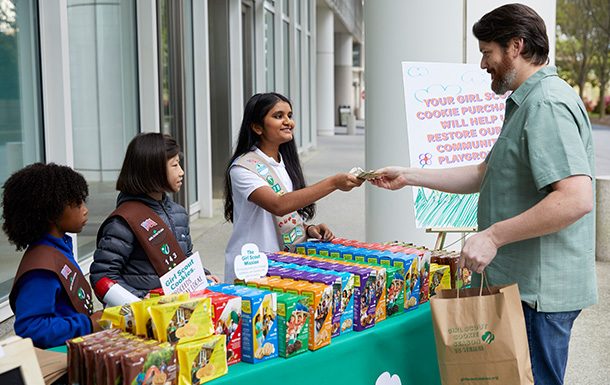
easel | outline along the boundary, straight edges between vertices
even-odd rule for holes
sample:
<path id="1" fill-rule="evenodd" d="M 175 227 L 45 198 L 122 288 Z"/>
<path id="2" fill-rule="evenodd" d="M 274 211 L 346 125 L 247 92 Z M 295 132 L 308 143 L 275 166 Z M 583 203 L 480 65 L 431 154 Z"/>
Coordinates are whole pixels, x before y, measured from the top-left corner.
<path id="1" fill-rule="evenodd" d="M 437 238 L 435 245 L 434 250 L 441 250 L 443 249 L 447 233 L 463 233 L 461 241 L 462 246 L 464 245 L 466 232 L 467 233 L 477 232 L 477 227 L 465 227 L 463 228 L 426 228 L 426 233 L 438 233 Z"/>

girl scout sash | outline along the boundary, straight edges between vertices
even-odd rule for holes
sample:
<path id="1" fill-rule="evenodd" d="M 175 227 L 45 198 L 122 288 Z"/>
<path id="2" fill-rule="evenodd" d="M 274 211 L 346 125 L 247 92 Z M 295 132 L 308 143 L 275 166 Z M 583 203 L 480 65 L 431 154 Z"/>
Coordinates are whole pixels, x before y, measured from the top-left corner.
<path id="1" fill-rule="evenodd" d="M 110 215 L 102 225 L 98 233 L 97 240 L 98 244 L 101 237 L 101 231 L 108 220 L 113 217 L 121 217 L 128 224 L 159 277 L 164 275 L 187 258 L 171 229 L 165 223 L 150 207 L 143 203 L 138 201 L 128 201 L 123 203 L 115 210 Z"/>
<path id="2" fill-rule="evenodd" d="M 72 263 L 67 257 L 54 247 L 46 245 L 37 245 L 29 248 L 25 253 L 21 261 L 14 280 L 13 286 L 9 295 L 9 302 L 12 310 L 15 312 L 15 303 L 17 293 L 15 289 L 20 278 L 26 273 L 33 270 L 46 270 L 55 273 L 69 297 L 72 305 L 77 312 L 90 316 L 93 312 L 92 289 L 79 268 Z"/>
<path id="3" fill-rule="evenodd" d="M 293 251 L 295 245 L 305 241 L 307 237 L 302 217 L 295 211 L 280 217 L 273 215 L 278 240 L 282 250 L 287 251 Z M 281 180 L 266 160 L 262 157 L 254 152 L 248 152 L 235 161 L 235 165 L 243 167 L 253 172 L 265 181 L 272 189 L 279 196 L 286 194 L 286 189 Z"/>

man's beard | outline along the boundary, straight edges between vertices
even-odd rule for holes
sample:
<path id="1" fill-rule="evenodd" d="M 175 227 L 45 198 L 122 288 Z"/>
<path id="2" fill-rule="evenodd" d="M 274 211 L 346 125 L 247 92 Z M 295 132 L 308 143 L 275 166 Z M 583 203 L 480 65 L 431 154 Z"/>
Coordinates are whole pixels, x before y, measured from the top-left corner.
<path id="1" fill-rule="evenodd" d="M 496 73 L 492 82 L 491 87 L 494 92 L 499 95 L 504 95 L 507 91 L 512 90 L 512 86 L 516 79 L 517 75 L 517 71 L 512 65 L 507 58 L 503 58 L 500 69 Z"/>

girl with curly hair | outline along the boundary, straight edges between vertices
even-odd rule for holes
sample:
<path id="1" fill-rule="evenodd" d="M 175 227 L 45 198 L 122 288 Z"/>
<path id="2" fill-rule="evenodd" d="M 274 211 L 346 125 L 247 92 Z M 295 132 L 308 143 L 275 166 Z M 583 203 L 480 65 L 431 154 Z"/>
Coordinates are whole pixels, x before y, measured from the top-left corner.
<path id="1" fill-rule="evenodd" d="M 15 245 L 17 250 L 26 250 L 18 268 L 9 297 L 10 305 L 15 315 L 14 329 L 17 335 L 31 338 L 36 347 L 47 348 L 62 345 L 68 339 L 99 330 L 98 320 L 102 312 L 92 313 L 93 306 L 91 289 L 74 257 L 72 239 L 67 233 L 80 233 L 86 223 L 88 212 L 85 202 L 88 195 L 88 188 L 84 178 L 69 167 L 52 164 L 35 163 L 15 173 L 5 182 L 2 203 L 4 224 L 3 229 L 11 243 Z"/>

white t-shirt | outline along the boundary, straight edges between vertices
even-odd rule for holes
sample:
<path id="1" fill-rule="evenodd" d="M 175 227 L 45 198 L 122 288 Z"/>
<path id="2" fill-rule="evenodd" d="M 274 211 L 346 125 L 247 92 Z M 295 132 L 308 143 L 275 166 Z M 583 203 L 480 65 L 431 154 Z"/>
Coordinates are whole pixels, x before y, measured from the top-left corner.
<path id="1" fill-rule="evenodd" d="M 233 207 L 233 231 L 225 252 L 225 282 L 232 283 L 235 277 L 233 266 L 234 257 L 241 253 L 241 247 L 247 243 L 253 243 L 257 245 L 260 251 L 274 252 L 280 250 L 278 239 L 272 214 L 247 199 L 251 193 L 263 186 L 268 186 L 267 182 L 250 170 L 233 164 L 229 172 L 231 180 Z M 255 152 L 264 158 L 280 179 L 287 192 L 293 192 L 293 185 L 281 157 L 279 163 L 265 154 L 260 149 L 255 148 Z"/>

